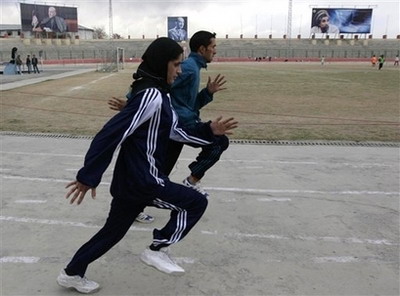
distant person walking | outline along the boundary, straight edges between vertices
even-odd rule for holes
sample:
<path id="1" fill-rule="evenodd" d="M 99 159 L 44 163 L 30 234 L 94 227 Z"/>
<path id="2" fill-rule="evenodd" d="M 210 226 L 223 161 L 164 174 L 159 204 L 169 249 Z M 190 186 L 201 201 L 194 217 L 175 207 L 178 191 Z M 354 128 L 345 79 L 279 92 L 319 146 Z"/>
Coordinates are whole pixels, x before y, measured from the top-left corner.
<path id="1" fill-rule="evenodd" d="M 377 62 L 377 58 L 374 54 L 371 58 L 371 63 L 372 67 L 375 67 Z"/>
<path id="2" fill-rule="evenodd" d="M 381 55 L 378 59 L 379 66 L 378 70 L 381 70 L 384 64 L 385 60 L 385 59 L 384 55 Z"/>
<path id="3" fill-rule="evenodd" d="M 394 63 L 394 66 L 399 66 L 399 55 L 396 55 Z"/>
<path id="4" fill-rule="evenodd" d="M 39 74 L 40 72 L 38 66 L 38 60 L 36 56 L 34 55 L 36 54 L 33 54 L 32 59 L 32 64 L 34 73 L 38 73 Z"/>
<path id="5" fill-rule="evenodd" d="M 27 55 L 26 62 L 26 63 L 28 74 L 30 74 L 32 70 L 32 65 L 30 57 L 30 55 Z"/>
<path id="6" fill-rule="evenodd" d="M 21 67 L 23 64 L 22 60 L 20 56 L 21 55 L 17 55 L 16 59 L 15 60 L 16 67 L 17 71 L 17 75 L 18 74 L 22 75 L 22 72 Z"/>

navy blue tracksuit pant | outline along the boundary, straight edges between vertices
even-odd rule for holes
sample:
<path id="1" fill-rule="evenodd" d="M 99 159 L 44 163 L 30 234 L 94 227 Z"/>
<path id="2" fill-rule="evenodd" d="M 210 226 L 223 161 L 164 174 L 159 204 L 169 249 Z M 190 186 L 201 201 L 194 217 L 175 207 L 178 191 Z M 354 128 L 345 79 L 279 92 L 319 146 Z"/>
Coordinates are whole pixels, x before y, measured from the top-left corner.
<path id="1" fill-rule="evenodd" d="M 83 277 L 89 264 L 103 255 L 121 240 L 125 235 L 135 220 L 138 214 L 147 206 L 153 206 L 158 208 L 170 210 L 171 212 L 170 218 L 166 225 L 160 230 L 156 229 L 153 232 L 153 247 L 160 248 L 168 246 L 179 241 L 185 237 L 192 228 L 199 220 L 205 211 L 208 203 L 206 197 L 198 192 L 185 186 L 167 181 L 164 187 L 159 186 L 159 191 L 155 199 L 147 201 L 139 201 L 132 199 L 127 199 L 114 197 L 111 203 L 111 208 L 106 222 L 102 229 L 78 250 L 65 270 L 68 275 L 78 275 Z"/>
<path id="2" fill-rule="evenodd" d="M 185 143 L 169 140 L 166 167 L 164 171 L 165 175 L 169 175 L 173 169 L 179 157 L 184 145 L 185 144 L 195 148 L 201 148 L 201 151 L 195 160 L 189 166 L 190 172 L 191 170 L 191 175 L 199 179 L 200 179 L 205 175 L 206 171 L 212 167 L 220 158 L 223 152 L 228 148 L 229 144 L 229 140 L 227 136 L 223 135 L 219 136 L 214 136 L 214 140 L 211 144 L 207 145 L 198 145 L 190 143 Z M 198 123 L 193 127 L 188 129 L 189 131 L 195 129 L 200 129 L 204 128 L 205 123 Z"/>

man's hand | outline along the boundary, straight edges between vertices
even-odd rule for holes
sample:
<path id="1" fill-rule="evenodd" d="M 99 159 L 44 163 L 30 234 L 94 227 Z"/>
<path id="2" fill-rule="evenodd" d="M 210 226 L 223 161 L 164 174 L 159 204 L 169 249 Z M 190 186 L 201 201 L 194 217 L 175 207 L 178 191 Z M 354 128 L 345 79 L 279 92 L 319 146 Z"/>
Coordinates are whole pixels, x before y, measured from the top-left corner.
<path id="1" fill-rule="evenodd" d="M 71 196 L 70 204 L 73 204 L 77 199 L 77 205 L 81 204 L 85 196 L 86 192 L 90 189 L 92 198 L 95 199 L 96 195 L 96 188 L 92 188 L 79 182 L 80 181 L 73 181 L 68 184 L 67 184 L 66 188 L 72 187 L 71 188 L 66 195 L 66 199 L 67 199 Z"/>
<path id="2" fill-rule="evenodd" d="M 108 100 L 108 104 L 110 109 L 117 111 L 121 111 L 126 105 L 126 100 L 114 97 L 112 97 L 112 98 Z"/>
<path id="3" fill-rule="evenodd" d="M 221 135 L 228 134 L 228 135 L 232 134 L 231 130 L 237 128 L 238 126 L 238 121 L 235 121 L 233 117 L 226 119 L 222 119 L 222 115 L 211 122 L 210 126 L 214 135 Z"/>
<path id="4" fill-rule="evenodd" d="M 225 90 L 227 88 L 222 86 L 226 83 L 225 77 L 220 75 L 219 73 L 213 81 L 211 81 L 211 77 L 208 77 L 207 88 L 208 92 L 211 94 L 213 94 L 221 90 Z"/>

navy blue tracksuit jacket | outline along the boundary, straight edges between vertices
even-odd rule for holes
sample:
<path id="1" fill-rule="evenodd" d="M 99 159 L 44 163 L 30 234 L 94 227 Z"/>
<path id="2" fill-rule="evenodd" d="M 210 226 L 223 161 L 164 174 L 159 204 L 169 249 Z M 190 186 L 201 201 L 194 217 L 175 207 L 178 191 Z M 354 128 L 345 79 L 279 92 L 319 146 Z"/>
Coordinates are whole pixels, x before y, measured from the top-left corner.
<path id="1" fill-rule="evenodd" d="M 102 175 L 109 165 L 116 149 L 120 148 L 118 158 L 115 166 L 111 189 L 112 196 L 124 198 L 153 199 L 157 186 L 164 186 L 168 178 L 163 172 L 166 160 L 168 143 L 169 138 L 177 141 L 203 145 L 210 144 L 213 139 L 213 134 L 209 127 L 205 128 L 196 135 L 189 135 L 183 129 L 179 127 L 177 117 L 171 106 L 169 95 L 155 88 L 147 88 L 128 101 L 127 106 L 112 118 L 95 137 L 85 157 L 84 167 L 78 172 L 77 180 L 86 185 L 93 187 L 97 187 L 101 180 Z"/>

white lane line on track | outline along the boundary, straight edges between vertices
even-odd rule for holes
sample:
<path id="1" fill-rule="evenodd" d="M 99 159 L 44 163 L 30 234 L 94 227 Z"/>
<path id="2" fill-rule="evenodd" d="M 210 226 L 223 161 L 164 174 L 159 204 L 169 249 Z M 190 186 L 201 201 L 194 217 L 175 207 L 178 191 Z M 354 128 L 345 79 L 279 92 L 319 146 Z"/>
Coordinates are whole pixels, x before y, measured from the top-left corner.
<path id="1" fill-rule="evenodd" d="M 102 226 L 87 224 L 80 222 L 62 221 L 58 220 L 46 219 L 40 219 L 32 218 L 20 217 L 0 216 L 0 221 L 4 221 L 21 223 L 40 224 L 53 225 L 70 226 L 74 227 L 91 228 L 101 228 Z M 130 229 L 131 231 L 150 232 L 154 229 L 148 228 L 132 226 Z"/>
<path id="2" fill-rule="evenodd" d="M 313 258 L 313 262 L 316 263 L 351 263 L 358 262 L 361 260 L 357 257 L 351 256 L 334 256 L 330 257 L 317 257 Z"/>
<path id="3" fill-rule="evenodd" d="M 17 263 L 32 264 L 37 263 L 56 262 L 65 262 L 65 258 L 55 257 L 44 257 L 24 256 L 3 256 L 5 257 L 0 257 L 0 263 Z M 182 264 L 194 264 L 197 260 L 198 259 L 187 257 L 174 257 L 174 259 L 177 263 Z M 125 262 L 128 260 L 124 260 Z"/>
<path id="4" fill-rule="evenodd" d="M 256 200 L 263 202 L 288 202 L 292 200 L 291 198 L 259 198 Z"/>
<path id="5" fill-rule="evenodd" d="M 311 258 L 311 262 L 318 264 L 322 264 L 337 263 L 341 264 L 346 263 L 358 263 L 362 262 L 371 263 L 382 262 L 382 259 L 375 257 L 367 257 L 345 256 L 333 256 L 331 257 L 315 257 Z M 54 262 L 65 262 L 65 258 L 57 257 L 47 257 L 25 256 L 5 256 L 0 258 L 0 264 L 22 264 L 30 264 Z M 194 264 L 198 259 L 187 257 L 174 257 L 174 261 L 175 261 L 179 264 Z M 269 259 L 263 260 L 263 262 L 274 263 L 281 263 L 287 261 L 287 260 L 274 259 L 270 258 Z M 128 258 L 123 258 L 124 262 L 134 261 L 136 259 Z M 98 259 L 103 261 L 103 258 Z"/>
<path id="6" fill-rule="evenodd" d="M 396 245 L 396 243 L 389 241 L 385 239 L 369 239 L 351 238 L 329 237 L 319 237 L 297 236 L 286 236 L 274 234 L 259 234 L 237 233 L 224 233 L 220 234 L 216 231 L 201 231 L 202 234 L 209 235 L 213 235 L 217 236 L 219 235 L 236 238 L 240 238 L 240 237 L 261 239 L 284 240 L 293 240 L 316 241 L 330 242 L 334 243 L 355 244 L 389 245 Z M 56 225 L 77 227 L 88 228 L 101 228 L 101 226 L 94 225 L 90 225 L 80 222 L 63 221 L 46 219 L 40 219 L 21 217 L 14 217 L 0 216 L 0 221 L 4 221 L 22 223 Z M 129 230 L 133 231 L 150 232 L 154 229 L 150 227 L 149 228 L 132 226 Z"/>
<path id="7" fill-rule="evenodd" d="M 238 163 L 246 163 L 250 164 L 254 163 L 261 164 L 278 164 L 301 165 L 318 165 L 341 166 L 348 166 L 356 168 L 381 167 L 391 167 L 398 166 L 395 164 L 373 163 L 361 163 L 337 162 L 333 163 L 327 162 L 303 161 L 291 161 L 269 160 L 262 160 L 240 159 L 220 159 L 219 162 Z M 84 158 L 85 154 L 71 154 L 35 152 L 29 152 L 7 151 L 1 151 L 1 153 L 8 154 L 22 155 L 33 156 L 42 156 L 47 157 L 47 156 L 70 157 L 77 157 Z M 180 158 L 179 161 L 193 161 L 193 159 L 189 158 Z M 247 166 L 247 168 L 264 168 L 261 166 Z"/>
<path id="8" fill-rule="evenodd" d="M 46 157 L 50 156 L 63 157 L 77 157 L 82 158 L 85 156 L 82 154 L 66 154 L 48 153 L 36 153 L 20 152 L 2 151 L 1 152 L 1 153 L 6 154 L 22 155 L 35 156 L 41 156 Z"/>
<path id="9" fill-rule="evenodd" d="M 298 190 L 276 189 L 263 189 L 241 188 L 217 187 L 204 187 L 205 190 L 212 191 L 236 192 L 243 193 L 247 193 L 270 194 L 308 194 L 341 195 L 399 195 L 400 192 L 371 191 L 362 190 L 360 191 L 355 190 L 341 191 L 331 191 L 309 190 Z"/>
<path id="10" fill-rule="evenodd" d="M 8 256 L 6 257 L 0 257 L 0 263 L 29 263 L 27 264 L 37 263 L 40 261 L 40 257 L 16 257 Z"/>
<path id="11" fill-rule="evenodd" d="M 368 195 L 399 196 L 400 192 L 372 191 L 361 190 L 361 191 L 354 190 L 344 191 L 331 191 L 309 190 L 298 190 L 276 189 L 263 189 L 245 188 L 223 187 L 204 187 L 205 190 L 212 191 L 232 192 L 241 193 L 266 194 L 311 194 L 334 195 Z M 45 178 L 27 177 L 10 175 L 0 174 L 1 177 L 5 179 L 9 179 L 31 181 L 47 182 L 68 183 L 72 181 L 65 179 Z M 101 182 L 100 185 L 109 186 L 111 182 Z"/>
<path id="12" fill-rule="evenodd" d="M 272 234 L 258 234 L 236 233 L 227 233 L 226 236 L 233 237 L 257 238 L 266 239 L 272 239 L 291 240 L 295 239 L 299 240 L 308 241 L 319 241 L 336 243 L 357 244 L 361 244 L 384 245 L 397 245 L 396 243 L 389 241 L 385 239 L 366 239 L 352 238 L 330 237 L 319 237 L 301 236 L 297 235 L 293 236 L 284 236 Z"/>
<path id="13" fill-rule="evenodd" d="M 16 200 L 15 203 L 26 204 L 40 204 L 47 203 L 47 200 Z"/>

